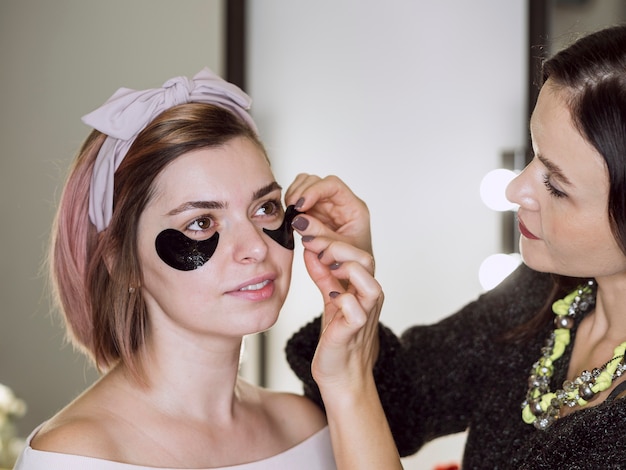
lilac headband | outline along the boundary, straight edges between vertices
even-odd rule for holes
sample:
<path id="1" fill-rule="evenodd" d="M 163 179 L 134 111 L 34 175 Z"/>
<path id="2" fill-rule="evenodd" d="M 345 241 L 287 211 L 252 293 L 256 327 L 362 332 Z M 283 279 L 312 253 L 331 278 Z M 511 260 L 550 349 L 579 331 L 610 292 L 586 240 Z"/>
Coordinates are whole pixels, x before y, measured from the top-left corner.
<path id="1" fill-rule="evenodd" d="M 182 76 L 173 78 L 164 83 L 163 87 L 138 91 L 122 87 L 116 92 L 98 109 L 82 117 L 83 122 L 108 136 L 100 149 L 95 162 L 90 188 L 89 205 L 89 217 L 99 233 L 108 226 L 112 216 L 113 198 L 113 180 L 114 174 L 138 134 L 153 120 L 164 111 L 176 105 L 193 102 L 214 104 L 230 111 L 240 118 L 258 134 L 257 128 L 248 111 L 251 104 L 251 98 L 235 85 L 225 81 L 206 67 L 191 79 Z"/>

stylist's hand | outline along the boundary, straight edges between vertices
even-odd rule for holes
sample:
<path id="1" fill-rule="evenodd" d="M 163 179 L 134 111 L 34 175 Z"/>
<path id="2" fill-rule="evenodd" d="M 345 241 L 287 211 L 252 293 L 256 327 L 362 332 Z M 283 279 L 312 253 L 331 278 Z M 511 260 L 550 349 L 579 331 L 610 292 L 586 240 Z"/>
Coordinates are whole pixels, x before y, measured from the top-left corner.
<path id="1" fill-rule="evenodd" d="M 325 306 L 322 321 L 322 330 L 317 350 L 312 363 L 312 373 L 323 394 L 326 387 L 337 388 L 345 393 L 349 387 L 356 387 L 355 394 L 363 386 L 366 380 L 370 380 L 374 363 L 378 355 L 378 321 L 384 298 L 382 288 L 373 276 L 373 265 L 371 255 L 346 243 L 320 236 L 304 242 L 305 250 L 305 264 L 312 278 L 322 293 Z"/>
<path id="2" fill-rule="evenodd" d="M 375 264 L 372 252 L 369 211 L 365 203 L 354 194 L 341 179 L 335 176 L 320 177 L 301 173 L 288 188 L 285 198 L 287 204 L 296 204 L 296 208 L 307 213 L 296 216 L 292 225 L 301 234 L 304 247 L 304 261 L 309 274 L 324 297 L 325 307 L 322 328 L 326 327 L 334 317 L 337 307 L 328 297 L 330 292 L 357 294 L 357 290 L 351 283 L 357 276 L 356 266 L 360 266 L 364 270 L 358 279 L 363 279 L 368 276 L 373 280 Z M 349 275 L 345 265 L 350 262 L 349 266 L 354 267 Z M 345 269 L 337 270 L 340 266 Z M 365 287 L 363 281 L 360 286 Z M 361 298 L 365 291 L 361 291 Z"/>
<path id="3" fill-rule="evenodd" d="M 379 351 L 378 321 L 384 298 L 381 287 L 374 278 L 370 254 L 346 243 L 320 236 L 305 241 L 305 256 L 317 251 L 322 256 L 309 256 L 307 267 L 323 294 L 325 306 L 320 337 L 311 367 L 311 372 L 319 388 L 325 407 L 336 462 L 338 470 L 358 470 L 401 469 L 402 465 L 379 397 L 372 370 Z M 329 292 L 322 286 L 337 284 L 337 290 Z M 318 277 L 324 270 L 328 271 L 325 277 Z"/>
<path id="4" fill-rule="evenodd" d="M 315 175 L 299 174 L 288 189 L 285 195 L 285 200 L 288 205 L 294 204 L 298 210 L 306 212 L 306 215 L 300 215 L 294 219 L 293 227 L 303 236 L 325 236 L 345 242 L 373 255 L 370 227 L 370 218 L 369 211 L 365 203 L 354 194 L 342 180 L 335 176 L 328 176 L 323 179 Z"/>
<path id="5" fill-rule="evenodd" d="M 401 469 L 402 465 L 377 392 L 372 369 L 379 352 L 378 321 L 384 298 L 381 287 L 374 278 L 374 260 L 372 252 L 369 212 L 366 205 L 337 177 L 331 176 L 321 179 L 316 176 L 300 174 L 288 190 L 284 200 L 307 214 L 297 216 L 292 225 L 302 235 L 305 265 L 310 275 L 322 294 L 325 308 L 322 318 L 322 331 L 311 367 L 313 377 L 318 385 L 325 405 L 337 468 L 341 470 Z"/>
<path id="6" fill-rule="evenodd" d="M 382 289 L 374 277 L 374 264 L 369 226 L 369 212 L 366 205 L 337 176 L 329 176 L 322 179 L 315 175 L 299 174 L 288 190 L 285 197 L 287 204 L 299 203 L 295 206 L 307 214 L 297 216 L 292 225 L 302 236 L 305 264 L 309 274 L 323 296 L 325 308 L 322 320 L 322 333 L 312 365 L 313 375 L 323 393 L 327 385 L 334 385 L 341 382 L 346 386 L 358 386 L 371 371 L 378 352 L 378 320 L 383 301 Z"/>

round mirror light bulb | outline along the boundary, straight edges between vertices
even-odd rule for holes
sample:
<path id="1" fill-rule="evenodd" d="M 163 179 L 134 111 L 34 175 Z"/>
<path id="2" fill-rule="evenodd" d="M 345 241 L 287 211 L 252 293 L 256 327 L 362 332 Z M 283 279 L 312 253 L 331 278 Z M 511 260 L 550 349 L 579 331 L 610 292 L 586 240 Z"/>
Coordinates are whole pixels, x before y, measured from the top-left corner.
<path id="1" fill-rule="evenodd" d="M 486 206 L 495 211 L 504 211 L 515 210 L 517 206 L 506 199 L 505 192 L 507 186 L 517 175 L 514 171 L 506 169 L 496 169 L 487 173 L 483 178 L 480 185 L 480 193 L 481 199 Z"/>
<path id="2" fill-rule="evenodd" d="M 517 268 L 521 263 L 521 256 L 517 253 L 508 254 L 500 253 L 499 254 L 489 255 L 481 264 L 479 270 L 479 281 L 484 290 L 490 290 L 495 287 Z"/>

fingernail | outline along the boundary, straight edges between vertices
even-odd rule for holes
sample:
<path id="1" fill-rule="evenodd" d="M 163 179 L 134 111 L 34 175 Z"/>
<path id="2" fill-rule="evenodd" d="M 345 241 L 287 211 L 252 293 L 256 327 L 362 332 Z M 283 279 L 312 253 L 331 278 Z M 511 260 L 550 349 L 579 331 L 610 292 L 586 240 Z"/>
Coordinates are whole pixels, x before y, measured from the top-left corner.
<path id="1" fill-rule="evenodd" d="M 340 295 L 340 293 L 336 291 L 332 291 L 329 293 L 329 297 L 331 298 L 335 298 Z"/>
<path id="2" fill-rule="evenodd" d="M 309 242 L 313 240 L 314 240 L 315 237 L 310 235 L 304 235 L 306 236 L 302 236 L 302 238 L 301 238 L 303 242 Z"/>
<path id="3" fill-rule="evenodd" d="M 341 265 L 341 263 L 339 262 L 335 262 L 329 266 L 329 269 L 334 270 L 338 269 Z"/>
<path id="4" fill-rule="evenodd" d="M 303 217 L 297 217 L 292 221 L 292 226 L 296 229 L 300 231 L 304 231 L 308 227 L 309 223 L 307 219 Z"/>
<path id="5" fill-rule="evenodd" d="M 317 258 L 321 260 L 322 256 L 323 258 L 324 252 L 325 251 L 322 251 L 318 254 Z"/>
<path id="6" fill-rule="evenodd" d="M 303 205 L 305 201 L 304 198 L 299 198 L 294 207 L 296 209 L 300 209 Z"/>

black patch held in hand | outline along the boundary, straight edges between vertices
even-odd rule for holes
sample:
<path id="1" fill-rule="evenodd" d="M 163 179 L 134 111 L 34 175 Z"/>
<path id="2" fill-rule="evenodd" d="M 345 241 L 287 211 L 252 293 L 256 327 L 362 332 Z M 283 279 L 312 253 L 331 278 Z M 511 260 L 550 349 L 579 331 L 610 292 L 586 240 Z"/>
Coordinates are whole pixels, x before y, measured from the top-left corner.
<path id="1" fill-rule="evenodd" d="M 303 213 L 295 209 L 294 205 L 291 205 L 286 208 L 285 215 L 283 222 L 280 227 L 274 230 L 262 229 L 267 235 L 286 249 L 293 250 L 295 246 L 293 231 L 291 224 L 293 220 L 297 215 Z"/>

